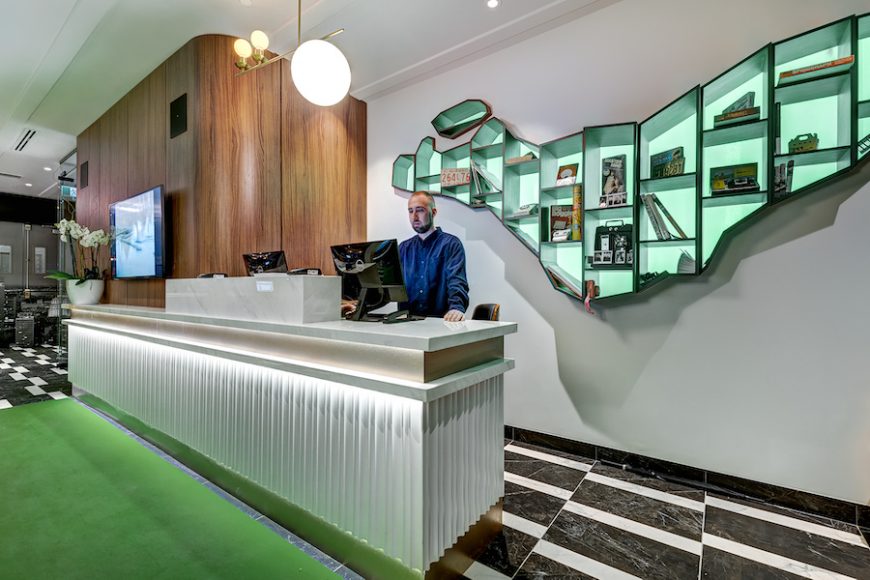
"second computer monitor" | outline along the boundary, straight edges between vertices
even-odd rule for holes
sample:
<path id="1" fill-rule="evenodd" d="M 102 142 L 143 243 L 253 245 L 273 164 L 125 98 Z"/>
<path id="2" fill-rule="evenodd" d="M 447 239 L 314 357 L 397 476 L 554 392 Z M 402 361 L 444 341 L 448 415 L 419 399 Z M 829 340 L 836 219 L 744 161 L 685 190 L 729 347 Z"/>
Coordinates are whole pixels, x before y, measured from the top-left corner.
<path id="1" fill-rule="evenodd" d="M 397 239 L 337 245 L 331 247 L 333 260 L 337 271 L 342 277 L 342 289 L 343 299 L 358 300 L 357 310 L 352 317 L 356 320 L 373 320 L 368 312 L 382 307 L 391 302 L 406 302 L 408 298 L 403 279 Z"/>

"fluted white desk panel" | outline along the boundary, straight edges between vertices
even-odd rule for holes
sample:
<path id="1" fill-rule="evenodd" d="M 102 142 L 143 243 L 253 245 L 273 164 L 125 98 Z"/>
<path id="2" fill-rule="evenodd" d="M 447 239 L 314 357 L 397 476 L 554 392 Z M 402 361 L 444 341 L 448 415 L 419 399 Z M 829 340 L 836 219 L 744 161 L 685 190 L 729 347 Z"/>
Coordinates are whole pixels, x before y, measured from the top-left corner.
<path id="1" fill-rule="evenodd" d="M 503 373 L 514 365 L 510 360 L 491 361 L 427 384 L 380 376 L 367 376 L 283 360 L 274 360 L 166 339 L 157 334 L 138 334 L 73 319 L 68 321 L 70 378 L 77 391 L 91 394 L 224 466 L 416 570 L 425 571 L 502 497 Z M 393 393 L 384 386 L 394 384 Z"/>

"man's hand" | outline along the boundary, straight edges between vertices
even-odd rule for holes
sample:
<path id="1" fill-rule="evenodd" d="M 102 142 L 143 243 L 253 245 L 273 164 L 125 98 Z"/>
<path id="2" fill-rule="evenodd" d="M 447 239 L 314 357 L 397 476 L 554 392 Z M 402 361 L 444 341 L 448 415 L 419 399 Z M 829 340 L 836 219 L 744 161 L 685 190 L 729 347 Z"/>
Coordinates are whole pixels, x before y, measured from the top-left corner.
<path id="1" fill-rule="evenodd" d="M 342 299 L 341 304 L 341 312 L 342 316 L 346 316 L 352 314 L 357 308 L 357 301 L 353 300 Z"/>
<path id="2" fill-rule="evenodd" d="M 454 309 L 447 312 L 443 317 L 445 321 L 452 322 L 459 322 L 465 319 L 464 313 L 460 311 Z"/>

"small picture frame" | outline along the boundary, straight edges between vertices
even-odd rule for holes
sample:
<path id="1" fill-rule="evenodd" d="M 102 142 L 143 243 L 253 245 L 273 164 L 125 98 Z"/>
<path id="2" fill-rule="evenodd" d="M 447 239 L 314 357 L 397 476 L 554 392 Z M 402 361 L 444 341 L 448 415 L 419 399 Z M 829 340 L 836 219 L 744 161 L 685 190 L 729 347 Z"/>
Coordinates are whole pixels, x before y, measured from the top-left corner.
<path id="1" fill-rule="evenodd" d="M 626 264 L 626 251 L 623 249 L 619 249 L 615 251 L 615 255 L 614 264 Z"/>

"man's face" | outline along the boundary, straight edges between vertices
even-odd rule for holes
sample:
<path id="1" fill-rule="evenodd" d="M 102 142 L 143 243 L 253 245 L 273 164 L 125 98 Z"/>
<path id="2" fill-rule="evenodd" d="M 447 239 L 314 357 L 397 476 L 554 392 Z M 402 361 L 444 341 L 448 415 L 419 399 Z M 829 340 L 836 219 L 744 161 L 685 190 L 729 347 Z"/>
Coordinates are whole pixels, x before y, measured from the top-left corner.
<path id="1" fill-rule="evenodd" d="M 431 229 L 433 225 L 433 220 L 436 210 L 429 207 L 427 197 L 420 195 L 410 197 L 408 204 L 408 212 L 410 224 L 416 233 L 420 234 L 425 233 Z"/>

